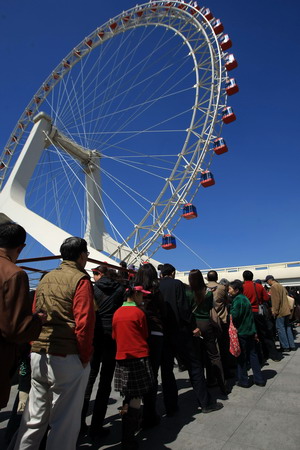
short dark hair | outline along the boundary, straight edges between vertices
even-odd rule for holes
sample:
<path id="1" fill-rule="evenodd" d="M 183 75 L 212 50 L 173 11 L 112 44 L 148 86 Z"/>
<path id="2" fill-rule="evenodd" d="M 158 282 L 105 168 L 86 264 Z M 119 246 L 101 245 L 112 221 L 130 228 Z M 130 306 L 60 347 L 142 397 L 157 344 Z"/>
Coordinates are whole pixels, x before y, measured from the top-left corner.
<path id="1" fill-rule="evenodd" d="M 80 257 L 81 253 L 86 252 L 87 252 L 87 242 L 83 239 L 79 237 L 68 237 L 62 244 L 60 248 L 60 252 L 63 260 L 75 261 Z"/>
<path id="2" fill-rule="evenodd" d="M 237 280 L 237 279 L 235 280 L 231 282 L 230 282 L 229 286 L 231 286 L 234 290 L 238 290 L 240 292 L 238 293 L 243 293 L 243 284 L 241 280 Z"/>
<path id="3" fill-rule="evenodd" d="M 22 226 L 12 222 L 5 222 L 0 225 L 0 247 L 7 249 L 14 249 L 24 244 L 26 240 L 26 231 Z"/>
<path id="4" fill-rule="evenodd" d="M 165 264 L 164 263 L 161 269 L 160 268 L 162 277 L 167 276 L 173 275 L 171 274 L 176 271 L 175 267 L 172 265 L 168 263 Z"/>
<path id="5" fill-rule="evenodd" d="M 218 275 L 216 271 L 214 270 L 210 270 L 207 274 L 207 280 L 210 281 L 215 281 L 215 283 L 218 279 Z"/>
<path id="6" fill-rule="evenodd" d="M 101 265 L 97 266 L 98 267 L 92 269 L 92 272 L 95 273 L 99 273 L 106 274 L 108 270 L 108 267 L 104 265 Z"/>
<path id="7" fill-rule="evenodd" d="M 253 273 L 251 271 L 247 270 L 246 269 L 243 273 L 243 279 L 246 281 L 252 281 L 253 279 Z"/>

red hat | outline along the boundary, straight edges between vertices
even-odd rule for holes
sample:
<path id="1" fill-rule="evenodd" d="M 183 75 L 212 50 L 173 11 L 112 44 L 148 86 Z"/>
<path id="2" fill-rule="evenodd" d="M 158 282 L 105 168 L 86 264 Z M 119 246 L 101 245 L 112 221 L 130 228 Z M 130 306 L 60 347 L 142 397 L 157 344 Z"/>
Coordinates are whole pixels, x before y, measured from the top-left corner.
<path id="1" fill-rule="evenodd" d="M 137 291 L 142 292 L 144 294 L 151 294 L 151 291 L 144 290 L 143 286 L 134 286 L 133 289 Z"/>

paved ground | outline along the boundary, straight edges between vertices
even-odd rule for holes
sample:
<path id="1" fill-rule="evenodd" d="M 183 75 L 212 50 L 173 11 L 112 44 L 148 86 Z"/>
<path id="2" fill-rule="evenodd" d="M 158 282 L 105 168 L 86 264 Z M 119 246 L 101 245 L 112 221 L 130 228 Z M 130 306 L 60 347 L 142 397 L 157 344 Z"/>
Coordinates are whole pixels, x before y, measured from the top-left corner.
<path id="1" fill-rule="evenodd" d="M 209 450 L 265 450 L 300 449 L 300 349 L 295 352 L 285 353 L 283 361 L 275 363 L 271 361 L 263 369 L 267 382 L 266 388 L 254 385 L 249 389 L 245 389 L 234 386 L 227 400 L 223 400 L 216 387 L 210 391 L 217 398 L 223 401 L 225 407 L 219 411 L 204 415 L 199 412 L 187 376 L 187 372 L 176 373 L 180 395 L 179 405 L 180 409 L 175 417 L 169 418 L 163 416 L 160 426 L 147 431 L 140 431 L 137 438 L 140 444 L 141 450 L 153 450 L 168 449 L 189 450 L 209 448 Z M 86 439 L 79 443 L 78 449 L 120 449 L 121 423 L 117 409 L 121 402 L 117 393 L 112 392 L 105 426 L 110 427 L 111 431 L 107 438 L 93 445 Z M 16 388 L 13 386 L 11 400 L 7 408 L 0 412 L 0 450 L 6 449 L 3 440 L 4 431 L 11 410 Z M 159 392 L 158 401 L 159 413 L 164 414 L 161 398 L 161 392 Z M 300 329 L 296 339 L 298 347 L 300 347 Z"/>

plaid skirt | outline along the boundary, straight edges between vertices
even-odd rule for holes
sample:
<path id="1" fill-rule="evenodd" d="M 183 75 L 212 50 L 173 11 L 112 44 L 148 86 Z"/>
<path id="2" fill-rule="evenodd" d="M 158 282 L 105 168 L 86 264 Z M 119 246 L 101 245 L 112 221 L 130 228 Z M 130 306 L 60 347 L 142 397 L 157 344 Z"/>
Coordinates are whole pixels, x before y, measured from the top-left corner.
<path id="1" fill-rule="evenodd" d="M 145 358 L 138 358 L 123 360 L 117 360 L 115 372 L 114 383 L 115 390 L 120 392 L 122 396 L 134 398 L 135 397 L 141 397 L 149 391 L 154 384 L 154 378 L 151 366 L 150 365 L 148 356 Z"/>

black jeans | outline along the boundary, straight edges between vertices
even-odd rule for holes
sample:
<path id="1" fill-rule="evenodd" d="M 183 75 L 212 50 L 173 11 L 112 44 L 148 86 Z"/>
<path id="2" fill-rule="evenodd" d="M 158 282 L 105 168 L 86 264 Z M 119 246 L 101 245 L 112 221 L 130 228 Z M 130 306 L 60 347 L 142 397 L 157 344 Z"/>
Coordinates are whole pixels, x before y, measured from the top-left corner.
<path id="1" fill-rule="evenodd" d="M 151 335 L 151 333 L 148 340 L 149 350 L 149 358 L 153 373 L 154 377 L 155 383 L 148 393 L 144 395 L 143 400 L 143 419 L 151 421 L 157 415 L 156 408 L 156 402 L 158 383 L 158 372 L 161 365 L 163 348 L 163 336 Z"/>
<path id="2" fill-rule="evenodd" d="M 264 316 L 254 312 L 253 314 L 258 337 L 260 342 L 263 355 L 267 360 L 269 358 L 274 359 L 281 359 L 281 354 L 277 351 L 273 337 L 272 330 L 268 324 L 267 320 Z"/>
<path id="3" fill-rule="evenodd" d="M 206 386 L 206 384 L 203 365 L 201 360 L 200 353 L 197 348 L 197 338 L 193 337 L 191 332 L 187 330 L 178 330 L 178 332 L 165 336 L 164 341 L 163 355 L 161 369 L 162 387 L 163 389 L 164 401 L 167 413 L 177 408 L 177 404 L 178 394 L 176 382 L 173 371 L 174 363 L 174 359 L 177 354 L 179 355 L 183 363 L 187 368 L 192 386 L 198 402 L 199 406 L 204 407 L 208 406 L 211 402 L 211 398 Z"/>
<path id="4" fill-rule="evenodd" d="M 116 345 L 115 342 L 109 334 L 104 334 L 98 335 L 96 332 L 94 342 L 94 353 L 90 364 L 91 366 L 91 370 L 86 390 L 82 415 L 82 422 L 85 421 L 89 403 L 94 384 L 98 375 L 101 366 L 100 377 L 92 415 L 91 426 L 91 431 L 96 431 L 101 428 L 106 414 L 109 398 L 111 391 L 111 386 L 115 368 Z"/>

